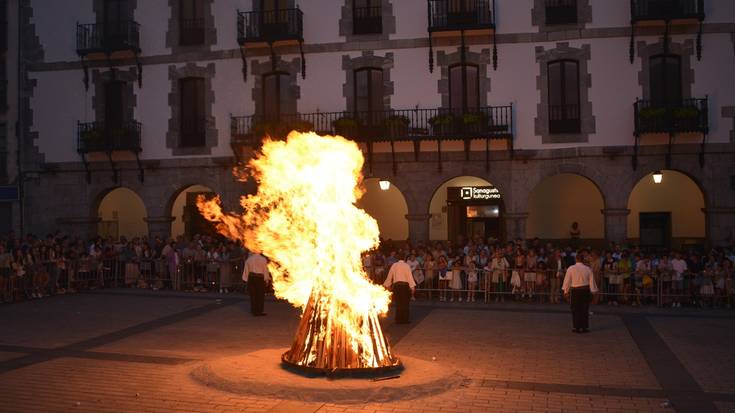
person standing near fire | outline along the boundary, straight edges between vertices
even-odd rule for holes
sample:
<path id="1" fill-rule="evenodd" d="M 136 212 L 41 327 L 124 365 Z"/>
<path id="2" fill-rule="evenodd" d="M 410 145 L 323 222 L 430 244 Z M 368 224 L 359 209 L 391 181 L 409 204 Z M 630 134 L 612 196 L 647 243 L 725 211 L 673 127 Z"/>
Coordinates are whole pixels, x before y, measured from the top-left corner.
<path id="1" fill-rule="evenodd" d="M 565 275 L 562 288 L 565 296 L 570 302 L 573 319 L 573 332 L 578 333 L 585 333 L 589 331 L 589 305 L 592 299 L 592 294 L 597 293 L 598 289 L 591 269 L 582 262 L 584 258 L 582 253 L 577 253 L 575 257 L 575 264 L 568 268 Z"/>
<path id="2" fill-rule="evenodd" d="M 391 265 L 383 286 L 393 291 L 393 299 L 396 307 L 395 318 L 396 324 L 406 324 L 410 322 L 409 303 L 415 289 L 416 283 L 412 274 L 411 267 L 402 259 Z"/>
<path id="3" fill-rule="evenodd" d="M 267 266 L 267 259 L 256 251 L 252 251 L 245 262 L 243 272 L 242 278 L 247 284 L 250 300 L 251 313 L 255 316 L 265 316 L 264 309 L 264 298 L 266 285 L 270 280 L 270 275 Z"/>

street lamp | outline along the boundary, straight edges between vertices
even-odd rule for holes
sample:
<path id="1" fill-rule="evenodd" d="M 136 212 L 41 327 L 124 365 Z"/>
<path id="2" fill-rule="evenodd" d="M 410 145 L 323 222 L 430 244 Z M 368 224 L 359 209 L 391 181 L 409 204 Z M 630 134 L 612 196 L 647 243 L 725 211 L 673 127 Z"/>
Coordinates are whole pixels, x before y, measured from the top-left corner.
<path id="1" fill-rule="evenodd" d="M 384 191 L 385 191 L 389 190 L 390 186 L 390 182 L 387 180 L 382 180 L 382 178 L 379 182 L 380 189 Z"/>
<path id="2" fill-rule="evenodd" d="M 653 180 L 655 184 L 659 184 L 662 182 L 663 176 L 662 172 L 660 171 L 655 171 L 653 174 Z"/>

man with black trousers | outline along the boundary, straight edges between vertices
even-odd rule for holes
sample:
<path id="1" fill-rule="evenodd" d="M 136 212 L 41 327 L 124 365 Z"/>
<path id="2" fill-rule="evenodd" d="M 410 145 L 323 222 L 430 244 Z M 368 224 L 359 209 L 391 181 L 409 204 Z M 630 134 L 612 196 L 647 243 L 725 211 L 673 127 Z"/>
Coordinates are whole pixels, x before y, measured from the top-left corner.
<path id="1" fill-rule="evenodd" d="M 410 266 L 402 259 L 391 265 L 389 272 L 384 283 L 384 287 L 392 289 L 393 297 L 396 307 L 395 320 L 396 324 L 406 324 L 410 322 L 409 305 L 411 297 L 416 285 Z"/>
<path id="2" fill-rule="evenodd" d="M 245 262 L 242 278 L 247 284 L 250 300 L 251 313 L 255 316 L 265 316 L 264 309 L 264 297 L 266 285 L 270 280 L 270 275 L 267 266 L 267 260 L 258 251 L 252 251 Z"/>
<path id="3" fill-rule="evenodd" d="M 573 320 L 573 332 L 578 333 L 587 333 L 589 330 L 589 305 L 592 299 L 592 294 L 598 292 L 591 269 L 583 263 L 583 254 L 579 251 L 575 257 L 575 264 L 569 267 L 566 272 L 562 288 L 565 296 L 570 301 Z"/>

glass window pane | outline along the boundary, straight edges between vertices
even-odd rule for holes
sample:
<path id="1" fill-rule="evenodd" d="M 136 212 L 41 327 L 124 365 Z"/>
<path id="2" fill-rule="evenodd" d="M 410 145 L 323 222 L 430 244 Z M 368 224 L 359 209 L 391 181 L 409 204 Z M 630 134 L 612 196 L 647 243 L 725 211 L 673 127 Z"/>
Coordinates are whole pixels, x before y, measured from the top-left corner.
<path id="1" fill-rule="evenodd" d="M 655 56 L 650 59 L 649 79 L 650 91 L 650 99 L 654 105 L 661 105 L 666 101 L 665 90 L 665 85 L 663 84 L 664 72 L 663 60 L 661 56 Z"/>
<path id="2" fill-rule="evenodd" d="M 562 80 L 561 71 L 561 62 L 553 62 L 548 65 L 548 83 L 549 104 L 553 106 L 557 106 L 562 105 L 562 101 L 561 84 Z"/>
<path id="3" fill-rule="evenodd" d="M 356 92 L 355 110 L 358 112 L 365 112 L 369 110 L 369 72 L 366 70 L 359 70 L 355 72 L 355 94 Z"/>
<path id="4" fill-rule="evenodd" d="M 578 63 L 569 61 L 564 63 L 564 105 L 579 105 L 579 90 L 578 67 Z"/>
<path id="5" fill-rule="evenodd" d="M 284 74 L 278 74 L 277 77 L 280 84 L 279 87 L 279 92 L 280 103 L 279 107 L 280 113 L 285 113 L 287 107 L 285 106 L 286 102 L 290 102 L 289 99 L 290 95 L 289 84 L 289 79 L 288 75 Z"/>
<path id="6" fill-rule="evenodd" d="M 466 74 L 466 92 L 467 106 L 468 110 L 475 110 L 479 107 L 478 94 L 479 87 L 478 66 L 465 66 Z"/>
<path id="7" fill-rule="evenodd" d="M 383 104 L 383 76 L 382 70 L 371 70 L 370 73 L 371 102 L 370 111 L 378 111 L 382 110 Z"/>
<path id="8" fill-rule="evenodd" d="M 453 109 L 463 109 L 463 98 L 462 75 L 462 66 L 454 66 L 450 68 L 450 74 L 449 78 L 450 84 L 450 107 Z"/>
<path id="9" fill-rule="evenodd" d="M 264 76 L 264 110 L 266 116 L 273 116 L 277 115 L 278 111 L 278 94 L 277 75 L 273 74 Z"/>
<path id="10" fill-rule="evenodd" d="M 673 56 L 667 56 L 665 63 L 665 86 L 667 102 L 673 104 L 679 104 L 682 100 L 681 69 L 680 58 Z"/>

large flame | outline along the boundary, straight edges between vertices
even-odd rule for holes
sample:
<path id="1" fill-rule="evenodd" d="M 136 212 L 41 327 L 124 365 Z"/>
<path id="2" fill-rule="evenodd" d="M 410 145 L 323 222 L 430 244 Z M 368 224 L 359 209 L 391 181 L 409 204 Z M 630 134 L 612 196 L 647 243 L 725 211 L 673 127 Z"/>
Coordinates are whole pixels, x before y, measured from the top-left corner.
<path id="1" fill-rule="evenodd" d="M 240 215 L 222 213 L 219 198 L 208 201 L 199 198 L 198 206 L 205 219 L 216 222 L 219 231 L 230 238 L 241 240 L 248 249 L 261 252 L 270 259 L 269 267 L 276 296 L 287 300 L 304 311 L 316 309 L 320 326 L 310 333 L 300 331 L 306 341 L 317 340 L 328 349 L 332 346 L 350 347 L 358 359 L 335 364 L 317 359 L 334 355 L 320 355 L 318 350 L 306 349 L 302 358 L 303 364 L 327 368 L 350 367 L 379 367 L 394 363 L 377 321 L 377 316 L 387 312 L 390 294 L 383 287 L 370 282 L 362 266 L 361 253 L 378 246 L 379 232 L 376 220 L 354 205 L 363 193 L 360 187 L 363 156 L 356 143 L 343 138 L 306 133 L 291 132 L 286 141 L 265 140 L 259 155 L 251 160 L 239 179 L 254 178 L 258 184 L 258 193 L 240 198 L 244 212 Z M 380 343 L 376 345 L 376 328 Z"/>

